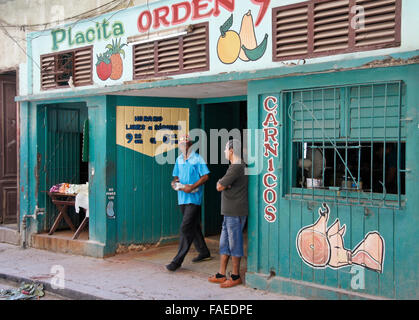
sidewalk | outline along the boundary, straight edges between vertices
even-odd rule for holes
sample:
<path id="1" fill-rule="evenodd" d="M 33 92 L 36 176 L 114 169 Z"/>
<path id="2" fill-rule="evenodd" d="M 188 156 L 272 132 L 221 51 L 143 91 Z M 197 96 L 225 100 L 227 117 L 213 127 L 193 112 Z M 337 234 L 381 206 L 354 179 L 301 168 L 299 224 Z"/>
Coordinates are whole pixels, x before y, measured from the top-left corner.
<path id="1" fill-rule="evenodd" d="M 176 244 L 150 249 L 140 252 L 127 252 L 105 259 L 101 259 L 63 254 L 29 248 L 25 249 L 8 244 L 0 243 L 0 277 L 10 280 L 29 279 L 50 285 L 52 277 L 51 270 L 53 266 L 63 266 L 65 273 L 65 288 L 54 292 L 63 296 L 75 299 L 84 299 L 88 298 L 129 300 L 133 299 L 156 300 L 218 300 L 274 300 L 297 299 L 293 297 L 289 297 L 241 286 L 224 289 L 215 284 L 210 283 L 206 280 L 210 274 L 217 271 L 219 258 L 211 247 L 214 259 L 210 261 L 194 264 L 190 261 L 196 254 L 192 247 L 181 269 L 173 273 L 166 270 L 165 266 L 170 260 L 177 248 Z"/>

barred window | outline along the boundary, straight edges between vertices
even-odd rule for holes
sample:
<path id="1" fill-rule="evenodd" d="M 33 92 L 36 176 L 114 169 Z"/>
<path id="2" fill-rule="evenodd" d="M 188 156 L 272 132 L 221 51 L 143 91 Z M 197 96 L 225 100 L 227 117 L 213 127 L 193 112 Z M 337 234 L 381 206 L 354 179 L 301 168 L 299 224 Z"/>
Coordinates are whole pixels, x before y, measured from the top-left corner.
<path id="1" fill-rule="evenodd" d="M 402 82 L 387 82 L 381 83 L 286 91 L 284 97 L 287 110 L 289 129 L 288 159 L 291 169 L 285 190 L 290 197 L 309 200 L 320 197 L 337 202 L 382 207 L 401 207 L 405 190 L 405 174 L 406 132 L 404 121 L 406 111 L 405 104 L 405 87 Z"/>
<path id="2" fill-rule="evenodd" d="M 44 90 L 70 87 L 69 83 L 71 80 L 74 86 L 84 86 L 93 84 L 92 75 L 93 62 L 92 53 L 93 46 L 87 47 L 45 55 L 41 56 L 41 88 Z"/>

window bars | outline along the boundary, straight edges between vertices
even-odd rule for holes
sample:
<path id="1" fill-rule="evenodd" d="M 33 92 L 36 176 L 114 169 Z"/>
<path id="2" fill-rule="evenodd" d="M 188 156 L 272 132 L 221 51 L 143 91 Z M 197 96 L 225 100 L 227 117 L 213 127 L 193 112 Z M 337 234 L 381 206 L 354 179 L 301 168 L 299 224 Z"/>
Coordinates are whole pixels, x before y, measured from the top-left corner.
<path id="1" fill-rule="evenodd" d="M 403 120 L 406 112 L 405 103 L 406 88 L 401 81 L 366 84 L 283 91 L 281 96 L 285 104 L 288 117 L 287 161 L 291 170 L 285 183 L 288 197 L 307 201 L 320 200 L 350 205 L 362 205 L 376 207 L 401 208 L 404 200 L 405 188 L 405 154 L 406 132 Z"/>

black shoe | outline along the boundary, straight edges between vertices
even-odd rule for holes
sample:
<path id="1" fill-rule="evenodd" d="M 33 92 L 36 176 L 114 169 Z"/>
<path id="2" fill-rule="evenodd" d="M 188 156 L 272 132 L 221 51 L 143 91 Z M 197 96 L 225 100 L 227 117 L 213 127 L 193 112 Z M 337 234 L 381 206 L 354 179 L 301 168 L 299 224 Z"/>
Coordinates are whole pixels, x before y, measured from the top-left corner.
<path id="1" fill-rule="evenodd" d="M 211 258 L 210 254 L 202 255 L 201 254 L 199 255 L 193 259 L 192 258 L 192 262 L 195 262 L 193 263 L 204 261 L 211 260 Z"/>
<path id="2" fill-rule="evenodd" d="M 171 264 L 166 265 L 167 270 L 172 271 L 176 271 L 180 266 L 180 265 L 173 262 L 169 263 Z"/>

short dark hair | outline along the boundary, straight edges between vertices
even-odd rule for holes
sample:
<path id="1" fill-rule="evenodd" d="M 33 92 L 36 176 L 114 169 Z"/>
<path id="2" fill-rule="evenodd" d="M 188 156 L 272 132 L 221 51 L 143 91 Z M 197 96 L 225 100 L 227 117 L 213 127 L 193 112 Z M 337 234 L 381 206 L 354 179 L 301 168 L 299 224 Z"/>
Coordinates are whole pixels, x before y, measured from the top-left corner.
<path id="1" fill-rule="evenodd" d="M 233 140 L 229 140 L 227 144 L 229 150 L 231 150 L 232 149 L 234 154 L 239 157 L 241 157 L 241 143 L 240 141 L 236 139 L 231 139 Z"/>

